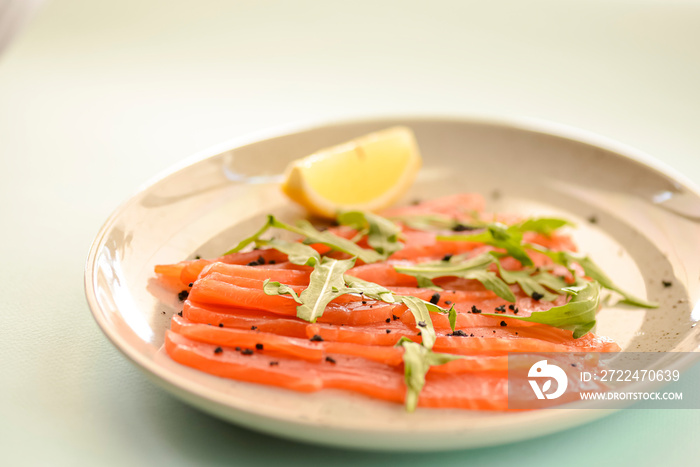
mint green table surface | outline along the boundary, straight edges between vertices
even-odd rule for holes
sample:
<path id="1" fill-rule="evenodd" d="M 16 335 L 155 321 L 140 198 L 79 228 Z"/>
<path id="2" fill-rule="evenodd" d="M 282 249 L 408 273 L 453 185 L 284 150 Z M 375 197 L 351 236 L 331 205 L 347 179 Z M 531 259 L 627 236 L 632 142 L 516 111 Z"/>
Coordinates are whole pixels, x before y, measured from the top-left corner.
<path id="1" fill-rule="evenodd" d="M 220 421 L 188 407 L 152 384 L 107 341 L 91 318 L 83 293 L 83 265 L 91 240 L 111 211 L 153 175 L 191 154 L 224 140 L 290 122 L 388 114 L 513 115 L 540 118 L 583 128 L 630 144 L 669 164 L 700 185 L 700 5 L 696 2 L 631 1 L 345 2 L 58 0 L 46 3 L 24 31 L 0 57 L 0 220 L 0 282 L 3 294 L 0 319 L 0 465 L 507 465 L 698 465 L 700 410 L 627 410 L 588 425 L 536 440 L 492 448 L 432 454 L 385 454 L 323 448 L 270 438 Z M 683 391 L 700 389 L 700 371 L 697 367 L 684 378 Z"/>

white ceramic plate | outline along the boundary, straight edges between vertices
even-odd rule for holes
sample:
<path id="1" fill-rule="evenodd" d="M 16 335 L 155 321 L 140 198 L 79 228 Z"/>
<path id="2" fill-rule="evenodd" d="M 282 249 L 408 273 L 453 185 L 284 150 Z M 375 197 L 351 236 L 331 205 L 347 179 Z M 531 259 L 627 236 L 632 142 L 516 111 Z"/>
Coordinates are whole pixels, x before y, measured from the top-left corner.
<path id="1" fill-rule="evenodd" d="M 584 133 L 540 123 L 421 118 L 336 123 L 241 143 L 232 143 L 195 157 L 153 182 L 120 207 L 104 225 L 91 248 L 85 271 L 86 294 L 94 317 L 109 339 L 153 380 L 183 400 L 214 415 L 257 430 L 294 439 L 339 446 L 379 449 L 436 450 L 491 445 L 535 437 L 581 424 L 610 412 L 601 410 L 556 409 L 522 413 L 492 413 L 422 409 L 408 415 L 402 407 L 334 390 L 305 394 L 213 377 L 172 362 L 160 349 L 171 315 L 181 309 L 181 304 L 152 281 L 154 264 L 175 262 L 198 255 L 215 257 L 260 225 L 268 212 L 290 220 L 303 214 L 282 196 L 276 184 L 277 175 L 287 162 L 333 144 L 398 123 L 414 129 L 424 157 L 424 167 L 407 200 L 434 197 L 460 191 L 476 191 L 487 195 L 490 210 L 563 216 L 579 223 L 574 237 L 583 251 L 588 252 L 624 288 L 662 303 L 658 310 L 607 307 L 599 315 L 598 334 L 610 336 L 628 351 L 698 351 L 700 332 L 694 325 L 700 317 L 700 202 L 698 191 L 680 177 L 630 149 Z M 676 368 L 688 366 L 690 358 L 671 353 L 666 363 Z M 672 280 L 673 287 L 664 288 L 661 280 Z M 592 215 L 598 220 L 594 225 L 586 220 Z"/>

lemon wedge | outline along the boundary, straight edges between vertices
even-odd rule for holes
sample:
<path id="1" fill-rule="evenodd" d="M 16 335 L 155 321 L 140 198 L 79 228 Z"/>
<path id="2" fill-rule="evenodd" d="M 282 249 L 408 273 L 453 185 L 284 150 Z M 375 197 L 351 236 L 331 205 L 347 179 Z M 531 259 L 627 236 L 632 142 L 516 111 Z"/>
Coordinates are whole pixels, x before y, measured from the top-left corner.
<path id="1" fill-rule="evenodd" d="M 292 162 L 286 169 L 282 189 L 287 196 L 315 215 L 334 218 L 340 210 L 355 210 L 378 211 L 391 205 L 405 193 L 412 184 L 421 165 L 421 157 L 413 132 L 407 127 L 397 126 L 362 136 L 341 144 L 321 150 L 311 155 Z"/>

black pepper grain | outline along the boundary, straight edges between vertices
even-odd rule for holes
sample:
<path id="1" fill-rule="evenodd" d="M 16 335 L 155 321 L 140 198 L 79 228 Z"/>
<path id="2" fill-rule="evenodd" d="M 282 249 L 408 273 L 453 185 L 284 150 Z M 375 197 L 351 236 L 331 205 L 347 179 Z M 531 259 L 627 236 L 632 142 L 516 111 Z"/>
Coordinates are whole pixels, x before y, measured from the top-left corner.
<path id="1" fill-rule="evenodd" d="M 468 335 L 462 330 L 456 330 L 452 333 L 446 334 L 449 336 L 455 336 L 464 337 L 468 337 Z"/>
<path id="2" fill-rule="evenodd" d="M 444 262 L 450 261 L 450 260 L 453 256 L 453 254 L 445 254 L 447 255 L 443 256 L 442 261 L 446 261 Z"/>
<path id="3" fill-rule="evenodd" d="M 251 326 L 251 330 L 257 330 L 257 326 L 253 326 L 255 325 Z"/>
<path id="4" fill-rule="evenodd" d="M 256 343 L 255 348 L 258 350 L 263 350 L 263 348 L 264 348 L 262 343 Z"/>
<path id="5" fill-rule="evenodd" d="M 321 342 L 325 340 L 320 336 L 321 335 L 316 334 L 314 334 L 310 339 L 310 341 L 315 342 Z"/>
<path id="6" fill-rule="evenodd" d="M 537 301 L 541 300 L 544 296 L 544 295 L 538 292 L 533 292 L 532 297 L 533 299 Z"/>
<path id="7" fill-rule="evenodd" d="M 222 328 L 224 327 L 223 323 L 219 323 L 219 325 L 218 326 Z"/>
<path id="8" fill-rule="evenodd" d="M 177 294 L 180 301 L 183 301 L 187 299 L 189 294 L 189 292 L 185 290 L 183 290 Z"/>
<path id="9" fill-rule="evenodd" d="M 508 325 L 507 324 L 505 321 L 501 321 L 500 324 L 500 326 L 504 327 Z"/>
<path id="10" fill-rule="evenodd" d="M 392 318 L 393 320 L 397 320 L 400 318 L 397 316 L 392 314 Z"/>
<path id="11" fill-rule="evenodd" d="M 480 309 L 478 309 L 474 304 L 471 309 L 471 312 L 475 314 L 478 314 L 482 312 Z"/>
<path id="12" fill-rule="evenodd" d="M 387 318 L 385 321 L 386 323 L 390 323 L 391 322 L 391 318 Z"/>
<path id="13" fill-rule="evenodd" d="M 436 292 L 431 296 L 429 302 L 435 305 L 437 305 L 440 299 L 440 294 Z"/>
<path id="14" fill-rule="evenodd" d="M 424 328 L 428 325 L 427 324 L 426 322 L 421 320 L 422 321 L 418 321 L 417 325 L 420 327 Z"/>
<path id="15" fill-rule="evenodd" d="M 247 356 L 255 354 L 253 353 L 255 352 L 251 349 L 246 348 L 241 351 L 241 354 Z"/>
<path id="16" fill-rule="evenodd" d="M 215 354 L 219 354 L 223 352 L 223 349 L 220 347 L 216 347 L 214 351 Z"/>
<path id="17" fill-rule="evenodd" d="M 332 364 L 336 364 L 336 360 L 329 356 L 327 356 L 326 355 L 325 360 L 328 362 Z"/>
<path id="18" fill-rule="evenodd" d="M 277 361 L 270 361 L 269 364 L 271 366 L 275 366 L 279 365 L 279 362 Z"/>
<path id="19" fill-rule="evenodd" d="M 386 329 L 386 334 L 390 334 L 391 332 L 391 330 L 390 329 Z"/>
<path id="20" fill-rule="evenodd" d="M 662 280 L 662 285 L 666 288 L 670 287 L 672 286 L 672 282 L 670 281 Z"/>

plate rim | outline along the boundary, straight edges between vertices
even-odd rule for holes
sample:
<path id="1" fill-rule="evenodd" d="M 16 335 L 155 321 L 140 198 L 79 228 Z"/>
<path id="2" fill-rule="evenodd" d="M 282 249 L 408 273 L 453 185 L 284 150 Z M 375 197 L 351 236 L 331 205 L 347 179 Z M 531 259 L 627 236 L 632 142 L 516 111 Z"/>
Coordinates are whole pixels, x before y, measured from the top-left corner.
<path id="1" fill-rule="evenodd" d="M 359 124 L 394 124 L 398 121 L 407 121 L 427 123 L 435 122 L 485 125 L 557 137 L 608 151 L 631 162 L 643 165 L 671 179 L 700 198 L 700 187 L 676 169 L 646 153 L 626 144 L 590 131 L 559 123 L 535 118 L 485 115 L 406 114 L 406 115 L 359 116 L 339 119 L 320 119 L 300 123 L 296 122 L 266 128 L 221 142 L 189 156 L 161 171 L 141 184 L 128 198 L 116 207 L 100 228 L 91 244 L 84 268 L 84 287 L 87 301 L 93 318 L 103 333 L 114 346 L 152 380 L 172 394 L 212 415 L 231 421 L 231 417 L 212 411 L 211 404 L 225 407 L 226 411 L 264 419 L 281 425 L 277 428 L 268 426 L 263 429 L 237 419 L 236 423 L 267 433 L 302 441 L 353 448 L 389 450 L 406 449 L 406 447 L 376 446 L 362 442 L 335 443 L 297 434 L 292 436 L 285 428 L 303 425 L 308 429 L 319 428 L 313 420 L 298 419 L 293 421 L 226 404 L 224 396 L 206 387 L 198 388 L 188 387 L 169 371 L 155 363 L 154 359 L 136 349 L 111 326 L 97 299 L 94 277 L 96 259 L 103 240 L 121 214 L 132 204 L 141 193 L 174 174 L 200 162 L 231 150 L 270 139 L 318 129 Z M 512 437 L 503 442 L 496 440 L 491 445 L 527 439 L 584 424 L 615 412 L 620 409 L 588 409 L 585 417 L 579 409 L 562 408 L 546 411 L 547 417 L 556 427 L 551 430 L 537 431 L 533 434 L 526 433 L 518 439 Z M 413 446 L 411 450 L 420 451 L 458 449 L 490 445 L 483 443 L 471 445 L 467 442 L 458 445 Z M 700 353 L 681 357 L 678 362 L 679 368 L 685 370 L 700 358 Z M 501 414 L 513 421 L 531 419 L 534 412 Z M 373 429 L 358 430 L 346 427 L 332 427 L 335 432 L 348 434 L 371 433 Z M 575 417 L 575 423 L 564 423 Z M 405 431 L 391 432 L 398 435 Z"/>

